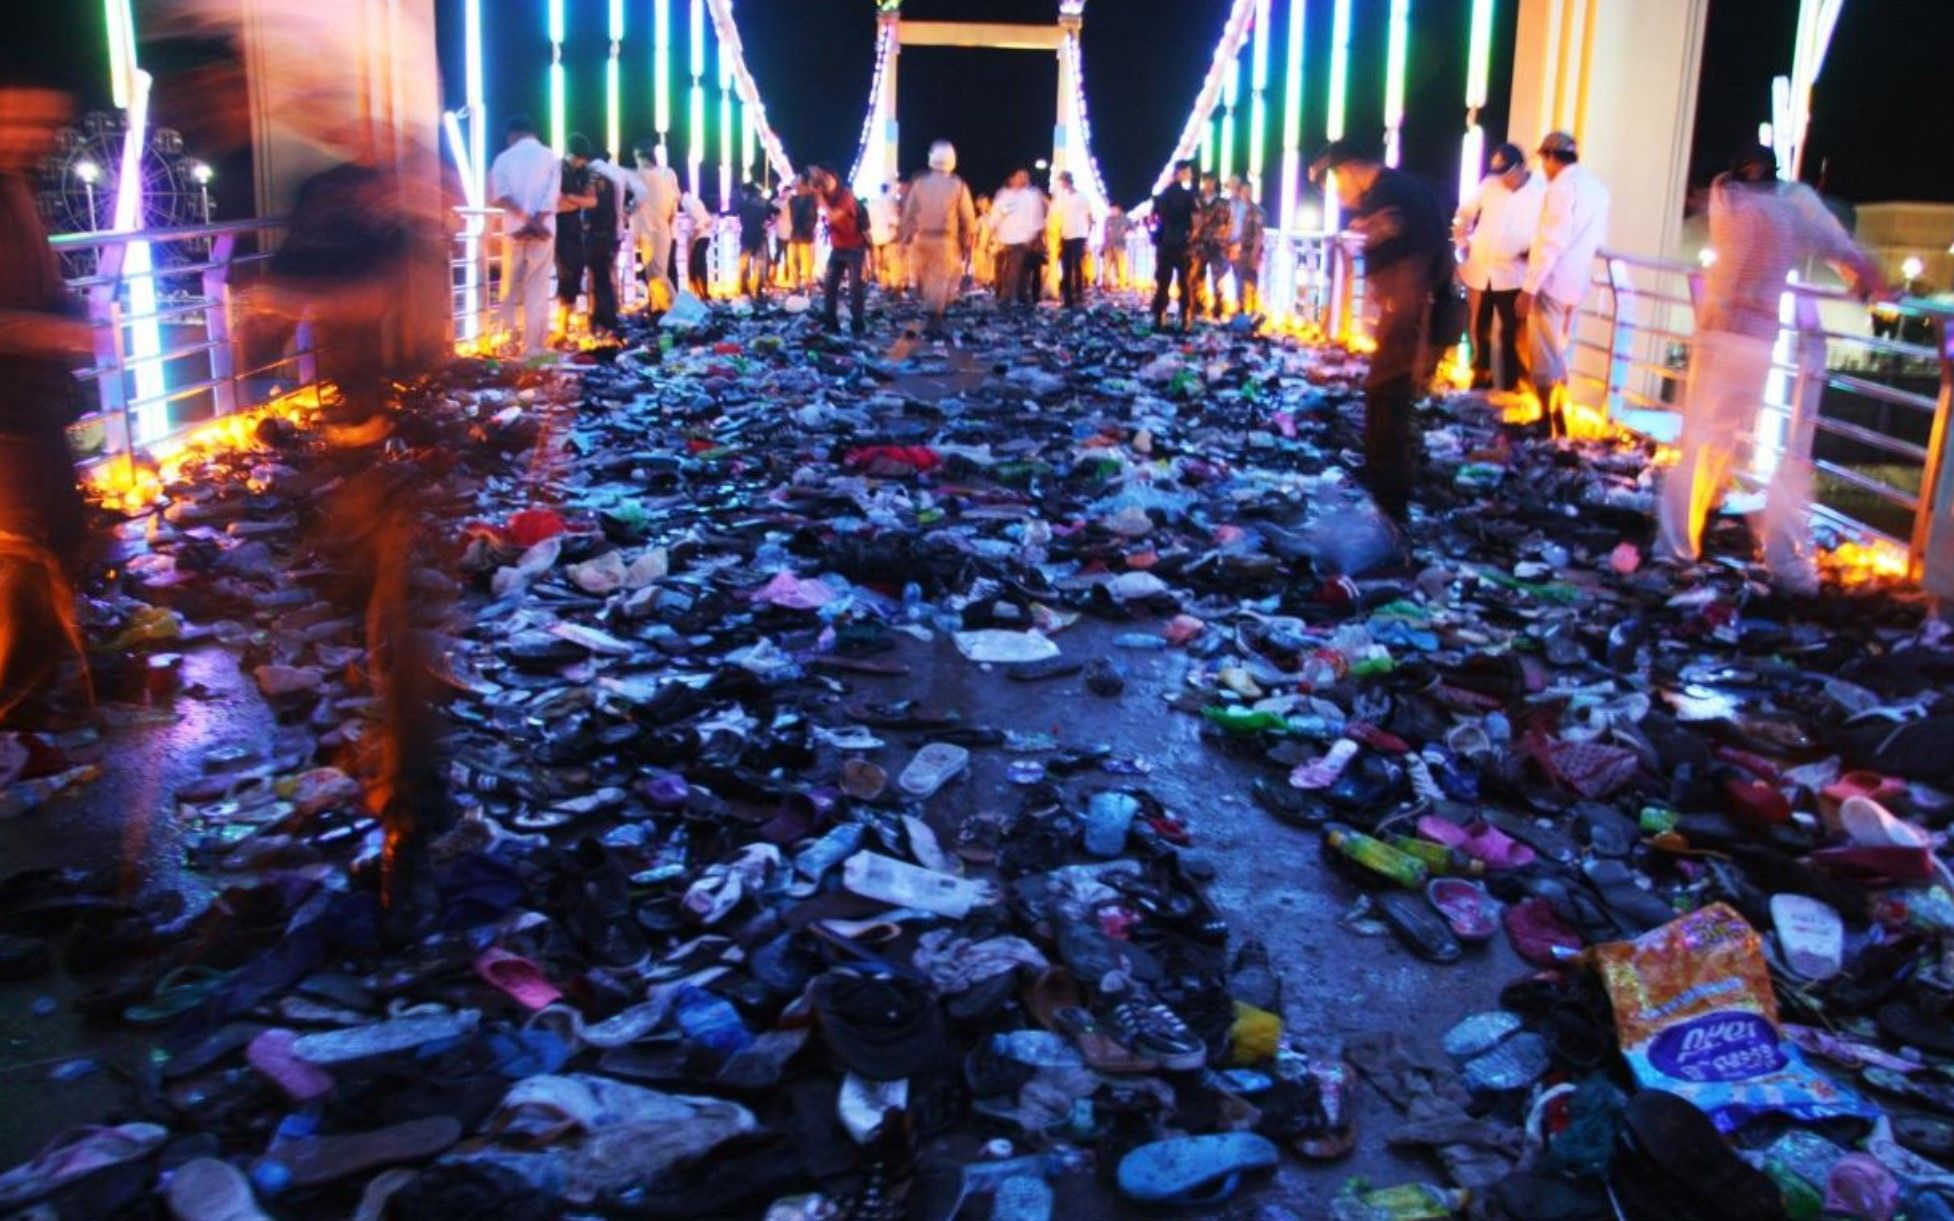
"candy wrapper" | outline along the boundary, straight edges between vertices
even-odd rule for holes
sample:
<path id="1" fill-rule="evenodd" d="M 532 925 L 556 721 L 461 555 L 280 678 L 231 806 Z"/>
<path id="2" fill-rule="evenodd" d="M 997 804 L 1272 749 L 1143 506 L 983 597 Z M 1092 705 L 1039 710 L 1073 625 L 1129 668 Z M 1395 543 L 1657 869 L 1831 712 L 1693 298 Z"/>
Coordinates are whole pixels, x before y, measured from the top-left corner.
<path id="1" fill-rule="evenodd" d="M 1797 1048 L 1781 1037 L 1775 1000 L 1758 934 L 1732 909 L 1719 903 L 1677 919 L 1632 941 L 1604 944 L 1593 951 L 1614 1009 L 1621 1048 L 1641 1086 L 1674 1092 L 1707 1113 L 1721 1130 L 1730 1131 L 1763 1112 L 1782 1112 L 1807 1122 L 1838 1116 L 1877 1117 L 1878 1109 L 1805 1064 Z"/>

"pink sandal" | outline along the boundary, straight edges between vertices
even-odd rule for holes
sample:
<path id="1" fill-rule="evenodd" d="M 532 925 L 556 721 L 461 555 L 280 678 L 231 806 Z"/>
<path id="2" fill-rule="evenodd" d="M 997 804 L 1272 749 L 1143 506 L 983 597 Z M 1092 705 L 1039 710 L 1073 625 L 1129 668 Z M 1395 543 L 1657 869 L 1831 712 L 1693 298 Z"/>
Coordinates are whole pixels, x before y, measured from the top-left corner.
<path id="1" fill-rule="evenodd" d="M 549 981 L 537 964 L 526 958 L 495 947 L 489 947 L 475 959 L 475 970 L 484 980 L 501 990 L 531 1011 L 539 1011 L 562 999 L 563 993 Z"/>

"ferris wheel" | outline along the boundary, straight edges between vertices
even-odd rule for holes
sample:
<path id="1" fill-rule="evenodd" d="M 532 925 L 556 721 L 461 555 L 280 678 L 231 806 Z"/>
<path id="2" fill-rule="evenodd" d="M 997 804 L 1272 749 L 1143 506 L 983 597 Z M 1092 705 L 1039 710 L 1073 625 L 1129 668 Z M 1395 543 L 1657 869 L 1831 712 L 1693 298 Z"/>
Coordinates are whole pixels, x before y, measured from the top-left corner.
<path id="1" fill-rule="evenodd" d="M 117 202 L 120 197 L 126 122 L 120 114 L 96 112 L 57 134 L 56 149 L 41 165 L 40 208 L 52 234 L 98 232 L 114 226 Z M 139 228 L 173 228 L 205 223 L 211 219 L 211 167 L 185 154 L 181 135 L 171 128 L 152 128 L 140 158 Z"/>

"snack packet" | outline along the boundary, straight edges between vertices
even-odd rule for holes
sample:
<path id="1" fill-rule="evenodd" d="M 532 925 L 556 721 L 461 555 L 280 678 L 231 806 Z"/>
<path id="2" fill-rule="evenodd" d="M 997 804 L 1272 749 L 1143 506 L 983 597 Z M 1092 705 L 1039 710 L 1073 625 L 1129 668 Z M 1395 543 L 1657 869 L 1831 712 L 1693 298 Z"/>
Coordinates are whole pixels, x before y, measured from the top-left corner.
<path id="1" fill-rule="evenodd" d="M 1777 1008 L 1758 934 L 1730 907 L 1719 903 L 1679 918 L 1632 941 L 1601 944 L 1592 951 L 1612 1003 L 1621 1047 L 1639 1084 L 1680 1095 L 1708 1114 L 1721 1131 L 1733 1130 L 1759 1114 L 1778 1111 L 1806 1121 L 1841 1116 L 1876 1118 L 1878 1109 L 1810 1067 L 1779 1031 Z"/>

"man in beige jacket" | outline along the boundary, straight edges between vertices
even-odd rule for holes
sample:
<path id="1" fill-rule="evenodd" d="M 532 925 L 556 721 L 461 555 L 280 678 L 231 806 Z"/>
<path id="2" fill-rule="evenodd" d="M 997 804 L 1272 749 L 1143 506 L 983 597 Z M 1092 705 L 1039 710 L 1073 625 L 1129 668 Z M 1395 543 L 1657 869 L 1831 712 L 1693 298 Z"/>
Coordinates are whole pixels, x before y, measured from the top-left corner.
<path id="1" fill-rule="evenodd" d="M 905 194 L 900 230 L 906 261 L 930 317 L 929 332 L 939 332 L 942 316 L 960 288 L 966 260 L 975 238 L 976 220 L 972 198 L 964 181 L 954 173 L 957 152 L 948 141 L 938 141 L 931 146 L 929 157 L 930 172 L 913 181 Z"/>

